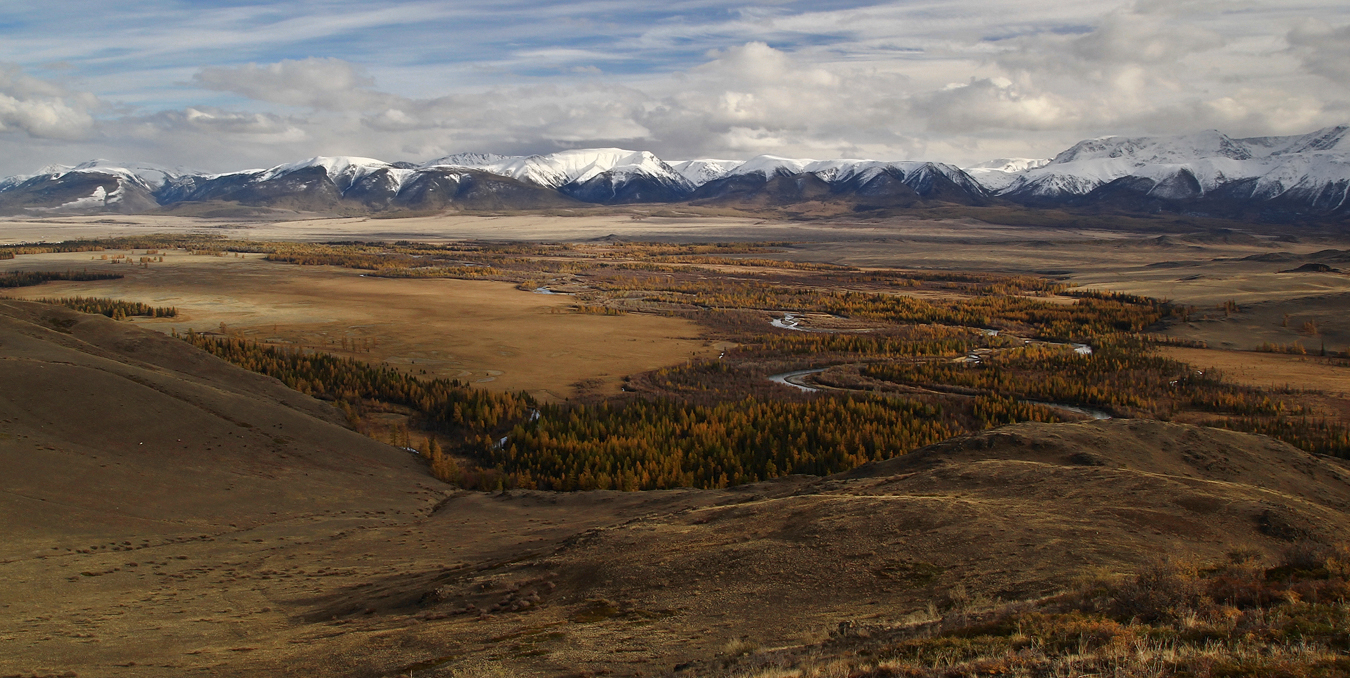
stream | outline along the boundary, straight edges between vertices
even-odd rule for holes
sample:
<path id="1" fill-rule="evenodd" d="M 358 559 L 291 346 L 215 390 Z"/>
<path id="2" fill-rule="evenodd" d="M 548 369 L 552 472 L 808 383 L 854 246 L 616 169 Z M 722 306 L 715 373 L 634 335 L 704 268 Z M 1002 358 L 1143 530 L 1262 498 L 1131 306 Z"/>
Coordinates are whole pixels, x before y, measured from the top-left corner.
<path id="1" fill-rule="evenodd" d="M 798 316 L 792 313 L 784 313 L 783 319 L 774 319 L 769 322 L 773 327 L 790 330 L 807 332 L 812 330 L 799 327 L 800 320 Z"/>
<path id="2" fill-rule="evenodd" d="M 1022 399 L 1019 402 L 1047 407 L 1071 412 L 1091 417 L 1094 420 L 1104 420 L 1113 419 L 1112 415 L 1100 410 L 1085 408 L 1080 406 Z"/>
<path id="3" fill-rule="evenodd" d="M 818 392 L 823 389 L 805 385 L 795 380 L 807 375 L 823 372 L 829 368 L 815 368 L 772 375 L 768 377 L 770 381 L 807 392 Z M 1095 420 L 1112 419 L 1111 415 L 1103 411 L 1075 405 L 1020 399 L 1020 402 L 1044 406 L 1090 417 Z M 777 328 L 805 332 L 817 332 L 826 330 L 816 330 L 800 327 L 801 318 L 797 314 L 784 312 L 783 318 L 770 320 L 770 324 Z M 1094 353 L 1092 348 L 1089 344 L 1077 343 L 1037 342 L 1044 345 L 1072 347 L 1076 354 L 1085 356 Z M 988 336 L 998 336 L 999 330 L 983 328 L 976 328 L 979 332 Z M 972 353 L 966 358 L 978 365 L 984 356 Z M 1024 343 L 1031 343 L 1032 340 L 1023 339 Z M 848 391 L 852 389 L 834 389 Z"/>
<path id="4" fill-rule="evenodd" d="M 813 329 L 800 326 L 802 319 L 800 315 L 794 313 L 784 312 L 782 319 L 770 319 L 770 325 L 776 328 L 802 332 L 821 332 L 828 333 L 834 331 L 826 329 Z M 1078 355 L 1090 355 L 1094 352 L 1090 345 L 1081 343 L 1067 343 L 1043 341 L 1037 343 L 1049 346 L 1070 346 Z M 986 328 L 973 328 L 982 334 L 993 337 L 999 336 L 999 330 Z M 536 289 L 536 293 L 556 293 L 551 291 L 539 291 L 547 288 Z M 1033 340 L 1023 339 L 1024 343 L 1031 344 Z"/>
<path id="5" fill-rule="evenodd" d="M 770 381 L 795 388 L 807 392 L 817 392 L 822 389 L 807 386 L 791 381 L 793 379 L 810 374 L 823 372 L 826 368 L 816 368 L 814 369 L 800 370 L 791 372 L 773 375 L 767 377 Z"/>
<path id="6" fill-rule="evenodd" d="M 805 392 L 819 392 L 824 389 L 804 385 L 794 380 L 807 375 L 824 372 L 827 368 L 814 368 L 771 375 L 767 378 L 772 382 L 798 389 Z M 1109 414 L 1103 411 L 1069 404 L 1046 402 L 1019 398 L 1019 402 L 1052 408 L 1087 416 L 1095 420 L 1105 420 L 1114 418 Z M 831 388 L 835 390 L 862 393 L 868 392 L 854 389 Z"/>

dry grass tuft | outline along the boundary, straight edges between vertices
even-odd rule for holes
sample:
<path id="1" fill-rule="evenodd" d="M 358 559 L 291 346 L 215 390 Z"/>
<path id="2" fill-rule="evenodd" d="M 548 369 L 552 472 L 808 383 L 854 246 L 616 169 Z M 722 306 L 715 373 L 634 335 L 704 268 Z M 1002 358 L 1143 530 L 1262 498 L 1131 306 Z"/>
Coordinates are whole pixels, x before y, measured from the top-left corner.
<path id="1" fill-rule="evenodd" d="M 1035 603 L 999 605 L 980 611 L 957 591 L 948 597 L 951 611 L 940 619 L 930 611 L 901 626 L 858 633 L 851 627 L 794 659 L 757 653 L 753 669 L 733 676 L 792 676 L 796 678 L 946 678 L 984 676 L 1060 677 L 1089 675 L 1122 678 L 1138 676 L 1278 676 L 1290 678 L 1329 678 L 1350 675 L 1350 545 L 1295 544 L 1274 564 L 1263 563 L 1260 553 L 1235 550 L 1223 563 L 1207 564 L 1184 558 L 1161 559 L 1130 578 L 1097 571 L 1081 579 L 1073 591 Z"/>

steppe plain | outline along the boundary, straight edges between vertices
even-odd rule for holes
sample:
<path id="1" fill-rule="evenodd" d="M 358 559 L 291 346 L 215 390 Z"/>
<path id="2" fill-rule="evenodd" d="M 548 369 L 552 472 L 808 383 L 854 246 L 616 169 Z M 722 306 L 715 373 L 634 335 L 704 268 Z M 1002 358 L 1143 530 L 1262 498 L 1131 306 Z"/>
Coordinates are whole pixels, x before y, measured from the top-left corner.
<path id="1" fill-rule="evenodd" d="M 1343 352 L 1350 340 L 1350 272 L 1290 272 L 1315 253 L 1350 248 L 1349 238 L 1318 228 L 1299 237 L 1297 227 L 1230 229 L 1189 231 L 1172 223 L 1148 233 L 1076 226 L 1009 226 L 968 219 L 910 219 L 790 221 L 728 216 L 648 216 L 638 211 L 576 216 L 527 215 L 414 217 L 403 219 L 340 218 L 258 221 L 218 220 L 160 216 L 86 217 L 32 220 L 0 218 L 6 242 L 34 242 L 153 234 L 210 234 L 239 240 L 456 242 L 463 241 L 593 242 L 609 239 L 661 242 L 791 242 L 776 259 L 847 265 L 1048 275 L 1088 289 L 1103 289 L 1163 299 L 1209 309 L 1234 300 L 1239 312 L 1169 329 L 1174 335 L 1206 341 L 1213 348 L 1252 349 L 1261 343 L 1301 343 Z M 707 354 L 715 349 L 700 343 L 692 326 L 650 318 L 544 317 L 567 302 L 497 284 L 452 280 L 382 280 L 361 277 L 360 271 L 267 264 L 251 254 L 234 260 L 170 254 L 166 266 L 145 271 L 118 269 L 127 279 L 95 283 L 54 283 L 9 294 L 25 298 L 82 294 L 177 306 L 186 318 L 175 322 L 153 321 L 167 328 L 209 330 L 221 322 L 254 335 L 287 329 L 296 343 L 330 344 L 341 334 L 375 339 L 374 357 L 397 364 L 414 361 L 435 374 L 480 380 L 490 388 L 528 389 L 563 396 L 577 383 L 598 378 L 611 390 L 620 375 Z M 104 263 L 79 254 L 41 255 L 0 263 L 0 271 L 94 267 Z M 1315 340 L 1299 331 L 1310 320 L 1319 329 Z M 611 369 L 585 368 L 600 355 Z M 546 356 L 546 370 L 524 366 Z M 455 355 L 443 355 L 447 343 L 457 346 Z"/>
<path id="2" fill-rule="evenodd" d="M 742 675 L 740 651 L 832 657 L 845 625 L 878 628 L 931 621 L 954 607 L 1041 598 L 1095 572 L 1132 573 L 1161 552 L 1218 560 L 1236 548 L 1276 554 L 1295 533 L 1332 541 L 1350 539 L 1350 473 L 1340 461 L 1308 455 L 1263 437 L 1143 420 L 1020 425 L 947 442 L 911 455 L 825 479 L 799 476 L 732 489 L 622 493 L 464 492 L 433 480 L 414 457 L 346 429 L 334 409 L 163 336 L 170 329 L 231 330 L 330 350 L 338 337 L 372 340 L 363 358 L 561 400 L 617 390 L 622 376 L 717 352 L 692 323 L 675 318 L 554 314 L 567 301 L 490 281 L 366 279 L 359 271 L 172 252 L 150 268 L 119 267 L 123 280 L 55 283 L 12 291 L 11 297 L 104 296 L 179 308 L 180 318 L 121 323 L 22 301 L 0 301 L 0 440 L 7 476 L 0 498 L 5 537 L 0 555 L 0 675 Z M 839 264 L 1042 274 L 1094 288 L 1167 298 L 1208 310 L 1233 300 L 1240 310 L 1172 325 L 1167 332 L 1228 350 L 1169 348 L 1255 385 L 1314 384 L 1344 408 L 1350 369 L 1312 357 L 1248 352 L 1261 342 L 1314 344 L 1298 329 L 1313 321 L 1329 349 L 1350 345 L 1350 275 L 1328 272 L 1282 273 L 1318 251 L 1350 249 L 1350 239 L 1322 234 L 1277 238 L 1251 232 L 1164 233 L 995 225 L 967 219 L 797 222 L 725 217 L 614 215 L 342 219 L 248 222 L 142 217 L 0 220 L 5 240 L 34 241 L 160 233 L 206 233 L 261 240 L 791 241 L 779 258 Z M 26 256 L 0 263 L 0 271 L 104 267 L 85 253 Z"/>

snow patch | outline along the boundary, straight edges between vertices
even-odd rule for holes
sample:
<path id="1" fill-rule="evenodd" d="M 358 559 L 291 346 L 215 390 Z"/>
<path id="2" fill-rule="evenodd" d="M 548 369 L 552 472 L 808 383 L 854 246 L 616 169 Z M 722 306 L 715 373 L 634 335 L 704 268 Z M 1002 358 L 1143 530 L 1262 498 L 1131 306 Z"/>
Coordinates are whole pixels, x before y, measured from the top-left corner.
<path id="1" fill-rule="evenodd" d="M 324 157 L 320 156 L 297 162 L 274 167 L 262 172 L 254 181 L 267 181 L 305 169 L 316 167 L 322 167 L 329 178 L 340 190 L 344 191 L 357 181 L 368 174 L 384 169 L 394 169 L 389 163 L 371 158 L 347 156 Z"/>
<path id="2" fill-rule="evenodd" d="M 709 159 L 697 159 L 695 160 L 681 161 L 670 163 L 671 167 L 694 186 L 700 186 L 710 181 L 724 177 L 730 172 L 741 165 L 745 161 L 735 160 Z"/>
<path id="3" fill-rule="evenodd" d="M 92 208 L 103 207 L 107 202 L 109 195 L 103 186 L 97 186 L 91 195 L 62 204 L 56 209 L 65 210 L 89 209 Z M 116 192 L 120 193 L 121 190 L 120 185 Z"/>

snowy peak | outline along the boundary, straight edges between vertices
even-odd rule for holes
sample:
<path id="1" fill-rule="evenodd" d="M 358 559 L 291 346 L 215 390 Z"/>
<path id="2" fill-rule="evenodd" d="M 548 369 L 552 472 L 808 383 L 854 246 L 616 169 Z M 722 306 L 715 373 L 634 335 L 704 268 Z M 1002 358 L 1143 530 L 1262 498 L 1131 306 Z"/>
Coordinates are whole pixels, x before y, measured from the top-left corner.
<path id="1" fill-rule="evenodd" d="M 312 167 L 323 167 L 330 176 L 335 176 L 353 171 L 381 169 L 391 167 L 389 163 L 377 159 L 351 156 L 320 156 L 292 163 L 276 166 L 266 171 L 265 176 L 269 178 Z"/>
<path id="2" fill-rule="evenodd" d="M 121 162 L 104 159 L 95 159 L 73 166 L 55 164 L 45 166 L 34 174 L 11 177 L 0 183 L 0 187 L 18 184 L 35 177 L 48 177 L 54 181 L 71 173 L 105 174 L 119 177 L 140 185 L 150 190 L 155 190 L 182 175 L 192 173 L 181 168 L 174 169 L 143 162 Z"/>
<path id="3" fill-rule="evenodd" d="M 866 181 L 888 171 L 895 171 L 904 175 L 936 173 L 962 184 L 965 180 L 964 171 L 950 165 L 919 161 L 883 161 L 864 159 L 815 160 L 811 159 L 796 159 L 762 154 L 737 166 L 728 172 L 727 176 L 759 175 L 767 179 L 777 176 L 791 176 L 803 174 L 811 174 L 828 183 L 835 184 L 852 181 Z"/>
<path id="4" fill-rule="evenodd" d="M 963 168 L 966 172 L 979 171 L 1020 172 L 1045 166 L 1050 163 L 1052 159 L 1008 158 L 999 158 Z"/>
<path id="5" fill-rule="evenodd" d="M 328 157 L 320 156 L 297 162 L 274 167 L 263 172 L 256 177 L 255 181 L 268 181 L 304 170 L 314 168 L 322 168 L 327 176 L 339 189 L 344 191 L 361 178 L 378 171 L 394 169 L 391 164 L 376 159 L 350 156 L 340 156 Z"/>
<path id="6" fill-rule="evenodd" d="M 1017 180 L 1021 173 L 1044 166 L 1050 163 L 1051 159 L 1005 158 L 1000 158 L 964 168 L 965 172 L 988 190 L 997 192 L 1007 187 Z"/>
<path id="7" fill-rule="evenodd" d="M 716 159 L 699 159 L 667 163 L 650 152 L 611 148 L 569 150 L 547 154 L 509 157 L 475 153 L 452 155 L 426 163 L 423 168 L 464 168 L 487 172 L 558 190 L 588 202 L 614 202 L 628 184 L 642 184 L 646 188 L 631 195 L 631 199 L 670 201 L 712 182 L 739 177 L 758 177 L 760 181 L 809 174 L 834 186 L 853 181 L 863 183 L 889 171 L 913 177 L 913 182 L 932 183 L 922 178 L 933 172 L 979 194 L 985 190 L 959 169 L 948 165 L 919 162 L 890 162 L 860 159 L 818 160 L 762 155 L 747 161 Z"/>
<path id="8" fill-rule="evenodd" d="M 139 162 L 123 163 L 100 159 L 96 159 L 76 166 L 72 171 L 105 171 L 127 176 L 134 176 L 153 188 L 157 188 L 178 177 L 192 172 L 182 168 L 169 168 L 149 163 Z"/>
<path id="9" fill-rule="evenodd" d="M 557 190 L 572 197 L 588 202 L 616 203 L 621 202 L 667 202 L 681 199 L 696 187 L 687 178 L 650 152 L 611 148 L 569 150 L 547 154 L 511 157 L 477 153 L 452 155 L 427 163 L 424 168 L 449 169 L 471 169 L 507 177 L 538 186 Z"/>
<path id="10" fill-rule="evenodd" d="M 1278 137 L 1266 138 L 1278 141 L 1287 139 L 1292 141 L 1282 146 L 1277 142 L 1271 156 L 1282 155 L 1328 152 L 1345 153 L 1350 154 L 1350 126 L 1343 125 L 1324 129 L 1305 135 L 1297 137 Z M 1255 146 L 1255 140 L 1242 140 L 1251 146 Z"/>
<path id="11" fill-rule="evenodd" d="M 1159 210 L 1164 203 L 1207 201 L 1234 214 L 1243 214 L 1237 204 L 1276 204 L 1282 214 L 1299 214 L 1305 209 L 1322 213 L 1350 210 L 1350 126 L 1336 126 L 1301 135 L 1236 139 L 1214 130 L 1189 135 L 1150 137 L 1107 137 L 1079 142 L 1043 166 L 1020 169 L 994 169 L 1001 160 L 971 168 L 969 173 L 997 195 L 1028 203 L 1065 202 L 1088 204 L 1147 205 Z"/>
<path id="12" fill-rule="evenodd" d="M 733 176 L 738 176 L 758 174 L 766 178 L 771 178 L 775 176 L 789 176 L 806 172 L 806 167 L 817 161 L 804 159 L 794 159 L 771 155 L 760 155 L 743 162 L 726 174 Z"/>
<path id="13" fill-rule="evenodd" d="M 1096 160 L 1120 160 L 1143 164 L 1177 164 L 1204 158 L 1226 158 L 1234 160 L 1247 160 L 1253 157 L 1250 149 L 1245 145 L 1215 130 L 1209 130 L 1198 134 L 1160 137 L 1107 137 L 1083 141 L 1058 155 L 1050 164 L 1063 164 Z"/>
<path id="14" fill-rule="evenodd" d="M 555 189 L 574 182 L 584 182 L 606 172 L 620 174 L 675 175 L 674 170 L 650 153 L 613 148 L 569 150 L 555 153 L 529 156 L 502 156 L 493 154 L 467 153 L 448 156 L 426 163 L 423 167 L 465 168 L 483 171 Z"/>
<path id="15" fill-rule="evenodd" d="M 863 159 L 816 160 L 762 155 L 734 166 L 720 177 L 704 182 L 691 197 L 700 201 L 780 204 L 811 200 L 846 201 L 877 209 L 911 205 L 920 200 L 933 200 L 978 205 L 988 199 L 987 190 L 960 169 L 946 164 L 917 161 L 883 161 Z"/>
<path id="16" fill-rule="evenodd" d="M 714 159 L 697 159 L 670 163 L 671 167 L 693 185 L 698 186 L 713 180 L 722 178 L 741 165 L 745 161 Z"/>
<path id="17" fill-rule="evenodd" d="M 666 178 L 683 182 L 683 177 L 653 154 L 645 151 L 638 152 L 614 148 L 572 150 L 517 159 L 504 168 L 508 176 L 551 188 L 559 188 L 571 183 L 584 183 L 603 174 L 622 176 L 636 175 Z"/>
<path id="18" fill-rule="evenodd" d="M 478 168 L 496 165 L 515 159 L 511 156 L 489 153 L 461 153 L 445 156 L 425 163 L 420 166 L 426 168 L 439 167 L 449 167 Z"/>
<path id="19" fill-rule="evenodd" d="M 1150 137 L 1106 137 L 1081 141 L 1052 159 L 1001 158 L 964 169 L 942 163 L 861 159 L 823 160 L 764 155 L 747 160 L 699 159 L 668 163 L 650 152 L 613 148 L 579 149 L 524 157 L 472 152 L 446 156 L 419 165 L 354 156 L 320 156 L 268 168 L 207 175 L 148 164 L 94 160 L 74 166 L 51 165 L 38 174 L 0 179 L 0 210 L 143 210 L 186 201 L 214 201 L 319 211 L 335 209 L 437 209 L 474 204 L 468 209 L 514 209 L 532 206 L 682 202 L 775 205 L 812 201 L 851 202 L 861 209 L 899 209 L 925 201 L 986 205 L 992 195 L 1031 205 L 1089 205 L 1129 211 L 1171 209 L 1207 213 L 1213 204 L 1242 219 L 1276 209 L 1285 218 L 1307 214 L 1350 214 L 1350 126 L 1336 126 L 1296 136 L 1233 138 L 1214 130 L 1189 135 Z"/>

